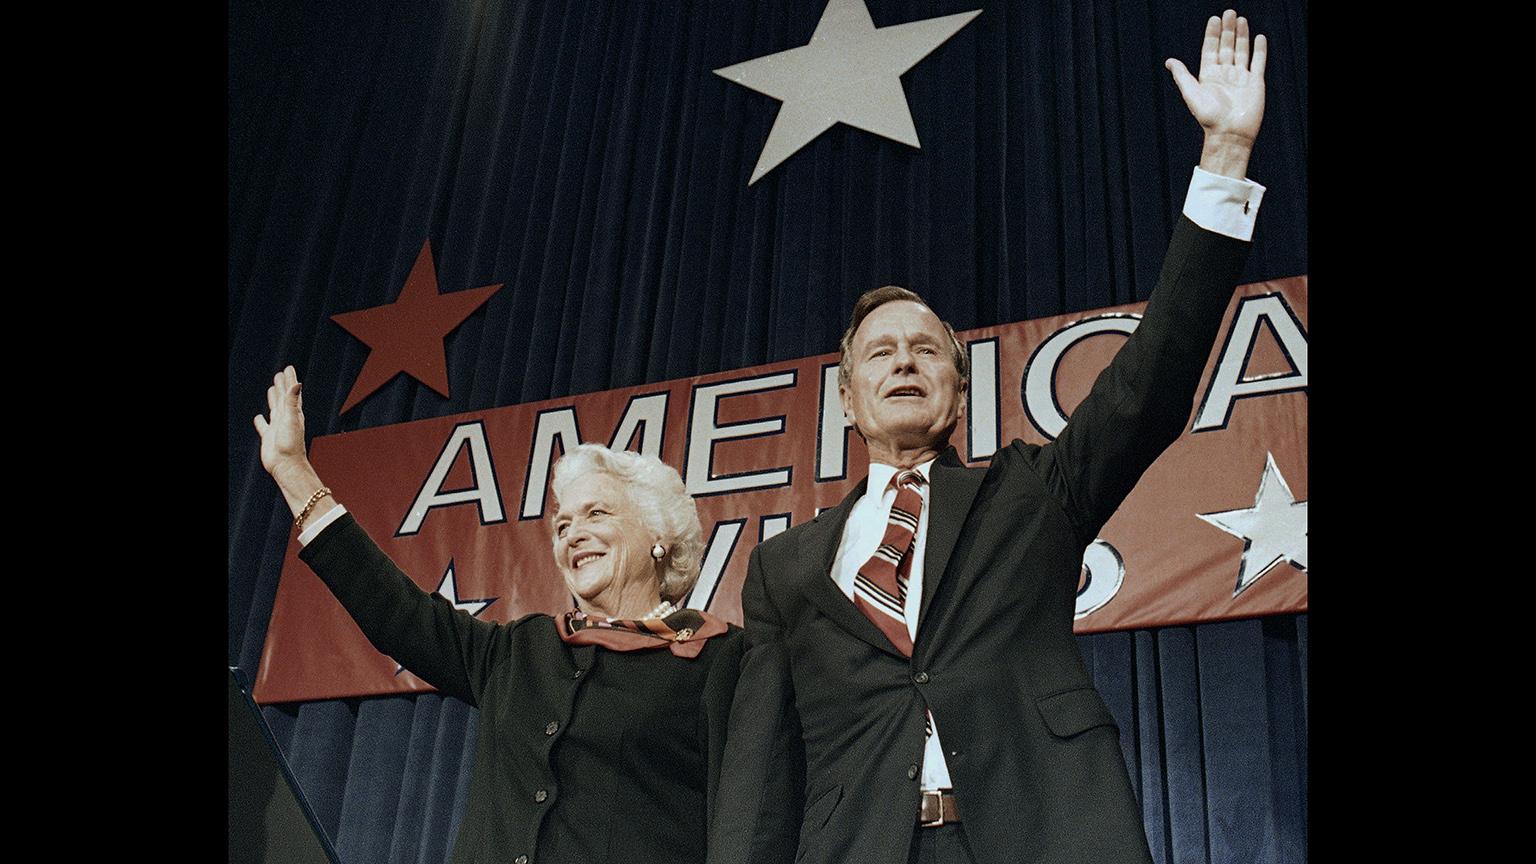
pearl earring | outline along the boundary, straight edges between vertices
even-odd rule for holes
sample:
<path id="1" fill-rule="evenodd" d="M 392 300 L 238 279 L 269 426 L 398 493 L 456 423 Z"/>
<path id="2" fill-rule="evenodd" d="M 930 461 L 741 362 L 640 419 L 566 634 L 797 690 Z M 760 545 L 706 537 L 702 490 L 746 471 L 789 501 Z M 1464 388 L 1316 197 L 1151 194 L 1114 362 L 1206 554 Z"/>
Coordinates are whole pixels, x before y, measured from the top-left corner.
<path id="1" fill-rule="evenodd" d="M 660 542 L 654 544 L 650 552 L 652 558 L 659 561 L 665 557 L 666 553 L 666 549 Z"/>

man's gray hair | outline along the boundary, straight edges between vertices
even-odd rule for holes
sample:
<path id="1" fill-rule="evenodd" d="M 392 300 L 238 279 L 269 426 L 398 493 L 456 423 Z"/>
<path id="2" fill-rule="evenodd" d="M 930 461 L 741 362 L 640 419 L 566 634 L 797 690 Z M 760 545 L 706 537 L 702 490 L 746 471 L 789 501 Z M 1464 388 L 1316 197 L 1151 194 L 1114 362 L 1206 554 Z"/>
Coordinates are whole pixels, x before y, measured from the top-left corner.
<path id="1" fill-rule="evenodd" d="M 598 444 L 581 444 L 564 455 L 555 465 L 552 486 L 557 500 L 562 500 L 564 491 L 577 479 L 593 472 L 608 473 L 623 482 L 625 490 L 647 529 L 660 538 L 668 550 L 660 583 L 660 596 L 664 599 L 681 605 L 698 579 L 704 548 L 703 533 L 694 500 L 688 493 L 677 471 L 655 457 L 628 451 L 615 451 Z"/>
<path id="2" fill-rule="evenodd" d="M 852 362 L 851 351 L 854 336 L 862 321 L 879 306 L 896 301 L 909 301 L 917 303 L 932 311 L 932 307 L 917 293 L 899 286 L 888 285 L 865 292 L 855 303 L 849 325 L 840 342 L 839 384 L 846 387 L 850 383 Z M 969 355 L 958 339 L 956 332 L 950 323 L 940 318 L 941 323 L 950 341 L 952 359 L 958 374 L 962 391 L 967 389 L 970 377 Z"/>

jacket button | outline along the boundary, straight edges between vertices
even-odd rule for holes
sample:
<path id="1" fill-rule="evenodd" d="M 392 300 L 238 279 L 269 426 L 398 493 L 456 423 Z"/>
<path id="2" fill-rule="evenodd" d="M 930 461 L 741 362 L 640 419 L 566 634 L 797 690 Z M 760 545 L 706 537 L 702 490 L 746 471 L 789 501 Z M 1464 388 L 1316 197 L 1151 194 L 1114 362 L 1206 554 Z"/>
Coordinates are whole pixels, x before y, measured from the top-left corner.
<path id="1" fill-rule="evenodd" d="M 907 771 L 907 776 L 909 780 L 914 780 L 917 778 L 919 771 L 919 766 L 915 763 L 910 765 Z"/>
<path id="2" fill-rule="evenodd" d="M 543 730 L 547 736 L 553 735 L 558 731 L 559 725 L 558 721 L 550 721 Z"/>
<path id="3" fill-rule="evenodd" d="M 583 671 L 581 668 L 576 668 L 572 674 L 573 679 L 579 678 L 582 675 Z"/>
<path id="4" fill-rule="evenodd" d="M 547 790 L 541 789 L 534 794 L 534 800 L 538 803 L 542 803 L 546 801 L 548 797 Z"/>
<path id="5" fill-rule="evenodd" d="M 912 676 L 913 681 L 918 684 L 926 684 L 929 680 L 929 675 L 924 671 L 919 671 Z"/>
<path id="6" fill-rule="evenodd" d="M 528 855 L 518 855 L 514 860 L 514 864 L 528 864 L 529 860 Z"/>

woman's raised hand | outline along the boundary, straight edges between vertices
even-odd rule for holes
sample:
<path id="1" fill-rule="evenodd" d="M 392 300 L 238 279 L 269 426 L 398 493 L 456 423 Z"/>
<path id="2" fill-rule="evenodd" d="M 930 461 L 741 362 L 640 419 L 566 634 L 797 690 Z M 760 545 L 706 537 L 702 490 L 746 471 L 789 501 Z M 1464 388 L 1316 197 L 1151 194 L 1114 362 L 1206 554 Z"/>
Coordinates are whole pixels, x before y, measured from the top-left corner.
<path id="1" fill-rule="evenodd" d="M 322 484 L 306 457 L 301 388 L 294 366 L 289 365 L 274 377 L 272 386 L 266 390 L 270 419 L 256 414 L 253 421 L 261 441 L 260 453 L 263 466 L 277 483 L 291 509 L 296 516 L 315 503 L 312 497 Z"/>
<path id="2" fill-rule="evenodd" d="M 306 461 L 301 387 L 294 367 L 290 365 L 276 375 L 266 393 L 270 420 L 259 414 L 254 417 L 253 421 L 261 441 L 260 455 L 264 469 L 275 476 L 282 467 Z"/>

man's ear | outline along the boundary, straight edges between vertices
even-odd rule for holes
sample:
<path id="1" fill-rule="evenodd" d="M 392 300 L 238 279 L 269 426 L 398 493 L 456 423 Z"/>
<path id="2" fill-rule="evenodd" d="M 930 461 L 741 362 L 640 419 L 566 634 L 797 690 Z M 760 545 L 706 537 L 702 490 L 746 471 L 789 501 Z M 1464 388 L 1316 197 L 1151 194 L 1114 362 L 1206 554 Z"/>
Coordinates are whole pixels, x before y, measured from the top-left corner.
<path id="1" fill-rule="evenodd" d="M 856 416 L 849 406 L 848 393 L 848 387 L 844 384 L 840 383 L 838 389 L 839 398 L 845 419 L 852 427 L 860 439 L 867 444 L 867 438 L 862 431 L 858 424 Z"/>

